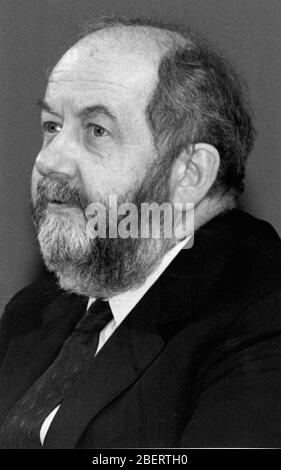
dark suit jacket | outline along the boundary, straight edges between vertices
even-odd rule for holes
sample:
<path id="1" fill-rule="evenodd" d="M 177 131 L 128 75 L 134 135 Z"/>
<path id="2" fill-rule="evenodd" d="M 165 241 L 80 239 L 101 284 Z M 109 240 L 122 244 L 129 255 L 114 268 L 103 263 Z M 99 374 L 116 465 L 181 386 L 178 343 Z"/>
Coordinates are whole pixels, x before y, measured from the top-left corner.
<path id="1" fill-rule="evenodd" d="M 48 432 L 45 443 L 45 448 L 170 447 L 281 447 L 281 270 L 280 240 L 270 225 L 235 209 L 225 215 L 217 217 L 196 232 L 194 248 L 182 251 L 110 338 L 93 362 L 92 369 L 84 383 L 77 385 L 61 406 Z M 17 294 L 8 305 L 2 319 L 1 335 L 0 424 L 15 402 L 55 358 L 63 342 L 85 310 L 86 300 L 74 295 L 68 296 L 61 292 L 51 277 L 37 282 Z"/>

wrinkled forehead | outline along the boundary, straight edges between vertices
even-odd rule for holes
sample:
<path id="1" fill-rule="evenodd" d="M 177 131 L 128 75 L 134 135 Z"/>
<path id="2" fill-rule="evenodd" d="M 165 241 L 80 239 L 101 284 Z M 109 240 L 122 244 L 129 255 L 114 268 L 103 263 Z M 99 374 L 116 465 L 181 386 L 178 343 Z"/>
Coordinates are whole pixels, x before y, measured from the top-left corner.
<path id="1" fill-rule="evenodd" d="M 130 33 L 116 30 L 118 31 L 103 31 L 91 34 L 77 43 L 69 50 L 64 55 L 55 67 L 52 72 L 49 80 L 50 84 L 55 83 L 80 82 L 103 82 L 122 87 L 127 87 L 133 91 L 136 91 L 154 86 L 158 78 L 158 67 L 166 46 L 145 34 L 136 33 L 133 29 Z"/>

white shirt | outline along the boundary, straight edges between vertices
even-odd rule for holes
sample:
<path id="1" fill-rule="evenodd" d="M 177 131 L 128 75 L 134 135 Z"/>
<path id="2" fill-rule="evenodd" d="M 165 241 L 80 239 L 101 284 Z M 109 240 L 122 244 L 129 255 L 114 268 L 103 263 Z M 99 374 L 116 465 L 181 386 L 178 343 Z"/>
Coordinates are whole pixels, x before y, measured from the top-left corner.
<path id="1" fill-rule="evenodd" d="M 165 255 L 157 267 L 148 277 L 144 283 L 138 288 L 116 295 L 109 300 L 109 304 L 114 318 L 108 323 L 100 333 L 98 347 L 96 353 L 97 354 L 109 338 L 140 300 L 161 275 L 177 255 L 185 246 L 189 247 L 188 243 L 191 237 L 191 236 L 180 242 L 167 253 Z M 46 435 L 53 420 L 60 406 L 59 404 L 48 416 L 45 420 L 40 431 L 40 440 L 42 445 L 43 445 Z M 87 305 L 87 310 L 92 303 L 97 299 L 94 298 L 90 298 Z"/>

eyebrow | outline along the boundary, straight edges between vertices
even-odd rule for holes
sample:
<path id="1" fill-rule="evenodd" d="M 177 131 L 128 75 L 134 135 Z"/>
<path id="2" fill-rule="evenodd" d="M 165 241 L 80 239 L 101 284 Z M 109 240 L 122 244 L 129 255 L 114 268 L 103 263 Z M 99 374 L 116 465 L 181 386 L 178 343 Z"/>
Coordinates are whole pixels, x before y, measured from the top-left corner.
<path id="1" fill-rule="evenodd" d="M 58 115 L 45 100 L 39 99 L 36 103 L 37 107 L 42 111 L 44 111 L 48 112 L 52 114 Z"/>
<path id="2" fill-rule="evenodd" d="M 78 116 L 84 118 L 88 117 L 92 114 L 96 113 L 96 114 L 100 113 L 105 115 L 109 117 L 111 119 L 115 121 L 117 119 L 106 106 L 97 104 L 98 105 L 93 105 L 87 106 L 78 111 Z M 59 116 L 57 112 L 53 110 L 51 106 L 44 100 L 39 100 L 37 101 L 37 105 L 41 111 L 45 111 L 51 114 L 53 114 Z"/>
<path id="3" fill-rule="evenodd" d="M 115 120 L 117 119 L 106 106 L 102 105 L 95 105 L 91 106 L 88 106 L 84 108 L 79 111 L 78 115 L 85 118 L 85 117 L 89 117 L 90 115 L 95 113 L 98 114 L 103 114 L 109 117 L 110 119 Z"/>

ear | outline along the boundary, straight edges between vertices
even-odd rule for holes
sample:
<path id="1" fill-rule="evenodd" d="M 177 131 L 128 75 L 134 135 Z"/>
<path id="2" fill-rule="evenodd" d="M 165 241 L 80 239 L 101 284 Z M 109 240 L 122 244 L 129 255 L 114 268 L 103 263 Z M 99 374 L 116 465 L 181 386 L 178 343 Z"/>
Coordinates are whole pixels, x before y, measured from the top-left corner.
<path id="1" fill-rule="evenodd" d="M 204 199 L 216 179 L 220 163 L 219 153 L 215 147 L 211 145 L 203 143 L 199 143 L 194 145 L 191 152 L 184 150 L 174 162 L 171 174 L 170 185 L 171 202 L 190 203 L 196 206 Z"/>

